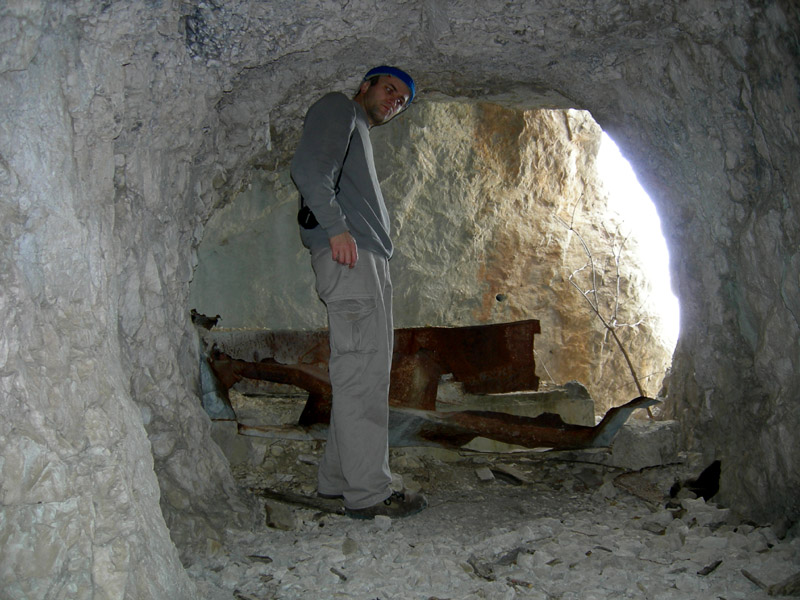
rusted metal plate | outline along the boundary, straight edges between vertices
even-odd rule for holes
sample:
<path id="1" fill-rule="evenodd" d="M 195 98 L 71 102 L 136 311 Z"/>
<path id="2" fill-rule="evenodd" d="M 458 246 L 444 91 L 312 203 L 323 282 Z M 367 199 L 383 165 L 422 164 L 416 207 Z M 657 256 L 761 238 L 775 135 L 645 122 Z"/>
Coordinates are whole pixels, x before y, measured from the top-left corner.
<path id="1" fill-rule="evenodd" d="M 535 375 L 535 364 L 533 356 L 534 335 L 540 332 L 539 320 L 524 320 L 510 323 L 451 328 L 433 327 L 398 329 L 395 336 L 395 354 L 402 356 L 416 356 L 421 353 L 440 366 L 443 373 L 452 373 L 456 381 L 462 382 L 466 391 L 472 393 L 499 393 L 528 390 L 533 391 L 538 389 L 539 378 Z"/>

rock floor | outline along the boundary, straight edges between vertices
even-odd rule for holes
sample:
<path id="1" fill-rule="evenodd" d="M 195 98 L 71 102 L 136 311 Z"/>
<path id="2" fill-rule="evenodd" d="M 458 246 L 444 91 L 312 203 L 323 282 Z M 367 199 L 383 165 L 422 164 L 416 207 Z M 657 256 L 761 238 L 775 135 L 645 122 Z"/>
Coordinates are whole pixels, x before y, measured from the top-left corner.
<path id="1" fill-rule="evenodd" d="M 752 580 L 768 585 L 779 583 L 800 569 L 800 538 L 791 534 L 780 540 L 772 528 L 736 522 L 728 512 L 700 499 L 682 499 L 680 508 L 666 510 L 613 484 L 619 473 L 606 468 L 533 456 L 450 456 L 448 461 L 427 452 L 393 450 L 394 468 L 415 486 L 420 483 L 429 500 L 428 509 L 407 519 L 364 521 L 269 500 L 264 505 L 274 527 L 255 532 L 229 532 L 229 553 L 195 563 L 188 569 L 207 598 L 272 599 L 340 598 L 375 599 L 572 599 L 641 598 L 664 599 L 707 598 L 756 600 L 771 597 Z M 309 492 L 307 482 L 313 482 L 315 452 L 302 443 L 275 444 L 284 465 L 294 460 L 295 469 L 278 472 L 239 469 L 237 474 L 242 485 Z M 497 467 L 512 467 L 525 482 L 505 478 Z M 481 482 L 476 473 L 489 466 L 500 476 Z"/>
<path id="2" fill-rule="evenodd" d="M 225 549 L 187 565 L 200 593 L 210 600 L 298 599 L 429 600 L 515 599 L 578 600 L 635 598 L 664 600 L 693 598 L 754 600 L 785 595 L 799 595 L 800 541 L 797 530 L 742 522 L 727 510 L 686 493 L 683 499 L 669 501 L 669 487 L 682 476 L 680 464 L 632 472 L 601 465 L 602 451 L 582 454 L 529 452 L 498 454 L 461 453 L 428 448 L 393 449 L 390 455 L 397 485 L 425 492 L 430 507 L 413 517 L 392 520 L 382 516 L 371 522 L 262 498 L 266 526 L 257 532 L 228 531 Z M 314 497 L 316 465 L 322 450 L 322 443 L 263 439 L 258 459 L 233 467 L 238 483 L 246 489 L 264 488 Z"/>

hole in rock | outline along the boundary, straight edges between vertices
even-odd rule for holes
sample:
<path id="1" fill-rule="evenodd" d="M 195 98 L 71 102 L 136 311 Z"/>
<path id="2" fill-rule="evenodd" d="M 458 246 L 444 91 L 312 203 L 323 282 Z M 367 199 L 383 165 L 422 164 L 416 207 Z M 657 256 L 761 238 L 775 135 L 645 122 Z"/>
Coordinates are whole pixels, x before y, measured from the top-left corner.
<path id="1" fill-rule="evenodd" d="M 651 276 L 655 309 L 660 318 L 658 325 L 658 332 L 665 340 L 667 347 L 673 351 L 678 338 L 680 313 L 679 302 L 671 287 L 669 269 L 669 252 L 655 205 L 640 184 L 630 164 L 622 155 L 616 144 L 608 134 L 604 132 L 598 156 L 598 171 L 609 192 L 609 209 L 621 215 L 624 223 L 631 231 L 635 230 L 648 243 L 640 246 L 637 259 Z"/>

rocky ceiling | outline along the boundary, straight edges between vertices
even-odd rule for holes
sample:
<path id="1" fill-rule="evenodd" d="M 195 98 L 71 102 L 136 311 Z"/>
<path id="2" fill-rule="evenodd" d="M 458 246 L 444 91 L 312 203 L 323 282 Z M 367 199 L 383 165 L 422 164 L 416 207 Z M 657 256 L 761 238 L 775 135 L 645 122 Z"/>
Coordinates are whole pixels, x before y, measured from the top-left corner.
<path id="1" fill-rule="evenodd" d="M 0 223 L 0 537 L 3 541 L 0 587 L 12 597 L 192 598 L 193 589 L 180 564 L 180 553 L 213 549 L 232 520 L 246 525 L 253 517 L 246 498 L 240 498 L 197 400 L 197 343 L 188 318 L 188 289 L 204 222 L 242 186 L 253 164 L 276 166 L 287 161 L 306 106 L 324 90 L 354 88 L 366 68 L 383 61 L 404 66 L 417 78 L 421 102 L 449 99 L 527 107 L 585 108 L 618 141 L 659 209 L 673 258 L 673 275 L 682 306 L 681 332 L 668 389 L 668 412 L 682 423 L 688 447 L 722 461 L 720 501 L 757 519 L 799 516 L 800 290 L 798 136 L 800 116 L 798 9 L 793 2 L 497 1 L 204 1 L 46 2 L 33 0 L 0 6 Z"/>

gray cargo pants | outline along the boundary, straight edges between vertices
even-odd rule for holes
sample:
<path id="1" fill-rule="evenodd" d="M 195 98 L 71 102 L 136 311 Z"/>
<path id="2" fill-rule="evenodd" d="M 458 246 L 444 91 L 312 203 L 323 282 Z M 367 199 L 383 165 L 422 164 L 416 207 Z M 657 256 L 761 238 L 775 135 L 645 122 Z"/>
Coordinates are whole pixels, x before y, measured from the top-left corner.
<path id="1" fill-rule="evenodd" d="M 332 260 L 330 248 L 312 251 L 312 265 L 316 275 L 316 289 L 328 312 L 331 353 L 329 367 L 333 396 L 331 418 L 326 448 L 318 470 L 318 492 L 330 495 L 343 495 L 345 506 L 354 509 L 366 508 L 384 500 L 391 494 L 391 475 L 388 462 L 388 396 L 393 347 L 392 288 L 387 259 L 360 249 L 357 265 L 351 269 Z"/>

